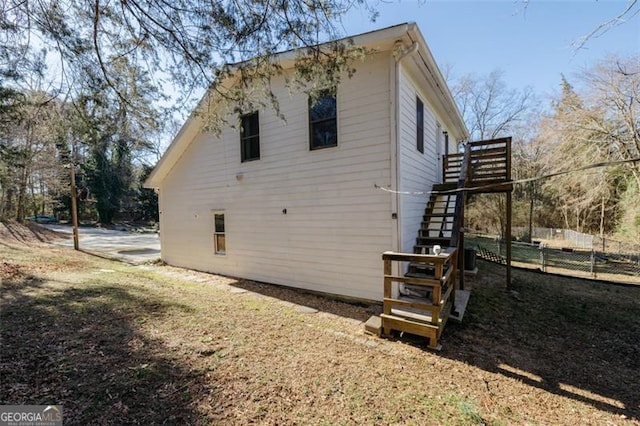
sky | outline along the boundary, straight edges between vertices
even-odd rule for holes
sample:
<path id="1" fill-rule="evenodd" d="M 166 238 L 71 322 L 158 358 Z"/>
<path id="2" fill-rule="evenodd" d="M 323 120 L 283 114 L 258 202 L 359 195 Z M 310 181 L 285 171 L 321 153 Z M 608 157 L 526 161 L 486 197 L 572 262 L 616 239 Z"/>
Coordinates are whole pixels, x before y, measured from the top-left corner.
<path id="1" fill-rule="evenodd" d="M 406 22 L 416 22 L 442 71 L 449 66 L 452 78 L 472 73 L 482 76 L 497 69 L 502 71 L 504 79 L 510 89 L 522 89 L 529 86 L 542 98 L 559 93 L 562 73 L 573 85 L 578 85 L 576 76 L 582 70 L 614 53 L 624 56 L 640 55 L 640 14 L 597 37 L 591 38 L 581 50 L 575 44 L 603 23 L 619 15 L 627 6 L 628 0 L 575 0 L 567 1 L 533 0 L 527 2 L 512 0 L 474 1 L 440 0 L 407 1 L 392 0 L 375 5 L 380 16 L 372 23 L 364 10 L 352 10 L 343 20 L 344 34 L 353 35 Z"/>

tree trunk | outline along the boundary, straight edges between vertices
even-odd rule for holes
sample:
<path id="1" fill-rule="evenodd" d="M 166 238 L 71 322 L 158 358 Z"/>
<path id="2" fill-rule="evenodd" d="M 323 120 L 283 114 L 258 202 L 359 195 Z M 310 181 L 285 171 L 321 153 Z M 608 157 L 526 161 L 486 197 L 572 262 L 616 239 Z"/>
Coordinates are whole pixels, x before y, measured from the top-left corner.
<path id="1" fill-rule="evenodd" d="M 24 222 L 25 203 L 27 184 L 26 180 L 28 175 L 26 166 L 24 167 L 21 173 L 19 185 L 18 199 L 17 204 L 16 220 L 20 223 Z"/>
<path id="2" fill-rule="evenodd" d="M 43 179 L 40 179 L 39 183 L 40 189 L 40 193 L 42 198 L 41 209 L 41 214 L 45 215 L 46 203 L 46 197 L 45 190 L 46 192 L 44 181 Z"/>
<path id="3" fill-rule="evenodd" d="M 9 187 L 6 191 L 6 196 L 4 205 L 4 209 L 3 214 L 4 212 L 5 217 L 9 217 L 12 213 L 13 209 L 13 203 L 14 189 L 13 187 Z"/>

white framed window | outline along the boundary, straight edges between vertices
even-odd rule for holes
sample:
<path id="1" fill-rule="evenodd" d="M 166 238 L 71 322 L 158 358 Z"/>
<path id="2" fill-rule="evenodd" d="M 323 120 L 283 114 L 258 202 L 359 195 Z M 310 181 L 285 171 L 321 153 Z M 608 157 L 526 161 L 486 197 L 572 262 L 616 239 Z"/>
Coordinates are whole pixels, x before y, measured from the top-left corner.
<path id="1" fill-rule="evenodd" d="M 225 211 L 213 211 L 213 227 L 214 251 L 216 255 L 226 255 L 226 246 L 225 223 Z"/>

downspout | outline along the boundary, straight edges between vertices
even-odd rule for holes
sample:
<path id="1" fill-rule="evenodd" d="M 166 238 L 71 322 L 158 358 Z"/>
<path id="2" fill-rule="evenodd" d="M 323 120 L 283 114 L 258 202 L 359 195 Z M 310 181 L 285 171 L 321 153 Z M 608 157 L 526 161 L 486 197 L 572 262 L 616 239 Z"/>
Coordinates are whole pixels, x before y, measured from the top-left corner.
<path id="1" fill-rule="evenodd" d="M 395 188 L 399 192 L 395 194 L 396 210 L 396 238 L 394 242 L 395 247 L 394 250 L 402 253 L 403 249 L 402 220 L 402 207 L 400 191 L 401 161 L 401 137 L 400 114 L 400 105 L 401 101 L 400 90 L 400 77 L 401 63 L 404 59 L 417 52 L 419 45 L 415 41 L 409 46 L 404 49 L 402 41 L 397 41 L 394 47 L 395 70 L 394 81 L 394 117 L 395 125 L 394 140 L 392 143 L 392 161 L 395 160 Z"/>

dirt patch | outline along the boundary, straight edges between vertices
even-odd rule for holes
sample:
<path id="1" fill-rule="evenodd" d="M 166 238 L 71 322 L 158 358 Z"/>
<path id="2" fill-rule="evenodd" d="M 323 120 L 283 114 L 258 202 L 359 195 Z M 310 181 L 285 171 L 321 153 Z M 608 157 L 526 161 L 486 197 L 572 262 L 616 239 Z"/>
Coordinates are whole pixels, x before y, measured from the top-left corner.
<path id="1" fill-rule="evenodd" d="M 36 244 L 49 243 L 64 238 L 68 238 L 68 235 L 48 229 L 36 223 L 26 223 L 22 224 L 14 221 L 8 221 L 6 222 L 0 222 L 0 242 L 4 242 L 6 244 L 16 243 L 36 245 Z"/>
<path id="2" fill-rule="evenodd" d="M 20 275 L 20 270 L 18 266 L 14 264 L 9 263 L 2 261 L 4 262 L 0 262 L 0 278 L 5 279 L 9 279 L 14 278 Z"/>
<path id="3" fill-rule="evenodd" d="M 461 424 L 638 424 L 640 385 L 637 380 L 640 326 L 640 289 L 514 271 L 514 292 L 504 291 L 504 268 L 481 262 L 463 325 L 447 324 L 439 354 L 428 351 L 425 340 L 406 335 L 387 340 L 364 335 L 362 322 L 374 307 L 346 303 L 270 285 L 158 265 L 132 266 L 57 247 L 0 246 L 3 274 L 0 316 L 0 331 L 3 344 L 0 353 L 0 404 L 64 404 L 66 424 Z M 318 308 L 318 313 L 308 313 L 299 306 Z"/>

